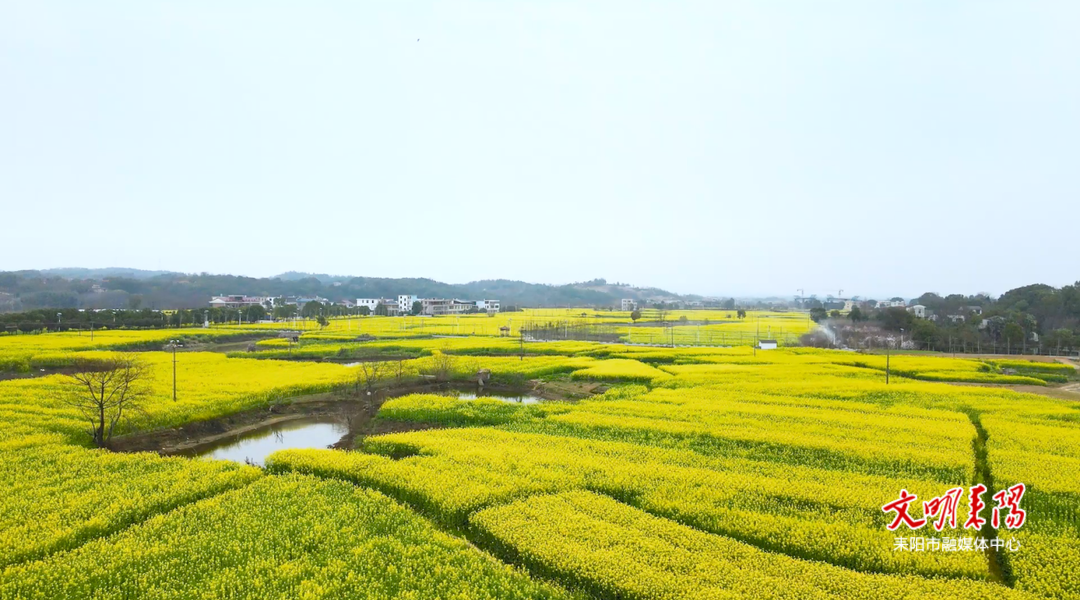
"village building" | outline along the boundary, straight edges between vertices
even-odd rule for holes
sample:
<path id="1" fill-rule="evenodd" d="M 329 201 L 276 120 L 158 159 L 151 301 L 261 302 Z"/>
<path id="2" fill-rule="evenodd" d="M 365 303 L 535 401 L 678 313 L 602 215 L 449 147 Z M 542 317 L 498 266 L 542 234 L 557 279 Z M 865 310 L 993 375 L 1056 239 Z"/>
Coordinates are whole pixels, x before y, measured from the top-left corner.
<path id="1" fill-rule="evenodd" d="M 356 300 L 356 304 L 357 308 L 362 307 L 367 307 L 373 315 L 380 304 L 394 307 L 396 311 L 400 311 L 400 306 L 398 302 L 392 299 L 380 298 L 361 298 Z"/>
<path id="2" fill-rule="evenodd" d="M 227 309 L 246 308 L 250 306 L 263 306 L 264 308 L 273 306 L 273 298 L 269 297 L 237 295 L 214 296 L 209 303 L 211 308 L 223 308 Z"/>

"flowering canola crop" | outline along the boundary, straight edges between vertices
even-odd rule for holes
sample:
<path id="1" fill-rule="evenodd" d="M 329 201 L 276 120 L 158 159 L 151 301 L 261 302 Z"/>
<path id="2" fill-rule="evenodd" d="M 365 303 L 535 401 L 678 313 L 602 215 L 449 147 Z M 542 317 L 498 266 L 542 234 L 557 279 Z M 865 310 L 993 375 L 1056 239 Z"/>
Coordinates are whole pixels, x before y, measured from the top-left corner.
<path id="1" fill-rule="evenodd" d="M 583 318 L 618 329 L 629 315 L 532 311 L 497 317 L 333 319 L 326 329 L 305 334 L 300 345 L 262 343 L 254 354 L 178 353 L 177 400 L 173 401 L 172 354 L 153 350 L 139 353 L 152 370 L 141 408 L 120 426 L 124 433 L 162 429 L 287 402 L 293 397 L 352 388 L 359 369 L 339 364 L 273 360 L 277 358 L 385 358 L 393 368 L 377 385 L 443 378 L 474 381 L 478 371 L 490 369 L 493 384 L 608 385 L 608 391 L 578 402 L 506 403 L 496 399 L 462 400 L 442 394 L 415 394 L 385 401 L 377 419 L 441 428 L 361 438 L 356 451 L 284 450 L 269 457 L 266 471 L 231 463 L 90 450 L 84 419 L 62 399 L 71 392 L 62 374 L 0 381 L 0 489 L 0 598 L 654 598 L 881 597 L 1078 598 L 1080 553 L 1080 424 L 1074 402 L 998 388 L 953 385 L 944 382 L 1052 384 L 1077 377 L 1063 365 L 923 356 L 892 356 L 888 385 L 883 356 L 798 348 L 755 353 L 751 348 L 633 346 L 584 342 L 530 342 L 498 336 L 500 328 L 551 318 Z M 1027 522 L 1020 530 L 1003 527 L 994 535 L 1018 539 L 1020 551 L 898 552 L 882 506 L 904 489 L 925 500 L 981 482 L 995 487 L 1026 483 Z M 118 349 L 157 347 L 163 332 L 105 332 L 91 345 L 73 334 L 0 337 L 0 364 L 56 368 Z M 751 314 L 752 325 L 797 330 L 799 315 Z M 735 332 L 747 328 L 735 319 L 674 327 L 683 340 L 693 329 Z M 916 534 L 941 541 L 960 532 L 929 528 Z M 202 335 L 232 335 L 232 330 L 212 328 Z M 431 338 L 483 332 L 490 336 Z"/>

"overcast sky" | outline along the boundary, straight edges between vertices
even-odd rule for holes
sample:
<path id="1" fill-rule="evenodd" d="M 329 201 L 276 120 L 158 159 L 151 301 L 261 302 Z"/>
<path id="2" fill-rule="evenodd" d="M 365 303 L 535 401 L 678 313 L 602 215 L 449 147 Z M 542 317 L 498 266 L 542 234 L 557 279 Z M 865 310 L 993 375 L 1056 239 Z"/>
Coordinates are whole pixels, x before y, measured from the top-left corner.
<path id="1" fill-rule="evenodd" d="M 727 295 L 817 293 L 910 296 L 926 291 L 996 294 L 1032 282 L 1064 285 L 1080 278 L 1080 2 L 911 1 L 491 2 L 61 2 L 0 0 L 0 269 L 116 266 L 268 276 L 289 270 L 387 277 L 422 276 L 455 283 L 495 277 L 559 284 L 598 277 L 684 292 Z"/>

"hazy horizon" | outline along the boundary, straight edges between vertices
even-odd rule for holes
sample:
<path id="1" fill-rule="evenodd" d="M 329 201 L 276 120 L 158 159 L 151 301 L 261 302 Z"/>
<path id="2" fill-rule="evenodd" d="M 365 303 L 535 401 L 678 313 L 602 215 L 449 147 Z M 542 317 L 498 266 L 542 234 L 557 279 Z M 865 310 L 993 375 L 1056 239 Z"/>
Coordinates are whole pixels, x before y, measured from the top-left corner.
<path id="1" fill-rule="evenodd" d="M 994 294 L 1039 281 L 1057 287 L 1080 280 L 1080 170 L 1080 37 L 1074 35 L 1080 4 L 1065 2 L 689 2 L 402 2 L 389 4 L 141 3 L 0 2 L 0 196 L 3 200 L 0 270 L 110 264 L 132 268 L 270 276 L 288 271 L 425 277 L 449 283 L 501 278 L 556 284 L 602 278 L 683 293 L 722 296 L 790 296 L 798 293 L 915 297 L 924 292 Z"/>
<path id="2" fill-rule="evenodd" d="M 682 295 L 694 295 L 723 298 L 728 297 L 747 298 L 788 297 L 798 296 L 799 292 L 779 293 L 710 294 L 692 290 L 684 291 L 665 288 L 644 282 L 615 280 L 599 276 L 575 281 L 533 281 L 512 277 L 492 277 L 484 280 L 498 280 L 518 281 L 531 284 L 540 284 L 556 286 L 588 282 L 597 279 L 605 279 L 608 284 L 618 283 L 639 288 L 657 288 Z M 300 273 L 315 276 L 340 277 L 375 277 L 370 275 L 349 273 L 327 273 L 308 271 L 284 271 L 261 275 L 254 275 L 246 273 L 220 273 L 208 271 L 181 271 L 166 269 L 141 269 L 134 267 L 113 266 L 103 267 L 68 266 L 62 267 L 55 267 L 28 269 L 42 271 L 76 269 L 101 270 L 115 269 L 120 270 L 161 271 L 189 275 L 197 275 L 205 273 L 209 275 L 262 278 L 272 278 L 291 273 Z M 1008 290 L 993 291 L 981 290 L 974 292 L 959 292 L 955 290 L 925 290 L 915 293 L 901 293 L 885 290 L 874 293 L 868 293 L 843 289 L 843 297 L 854 297 L 880 299 L 899 297 L 906 299 L 914 299 L 927 292 L 937 293 L 943 296 L 955 293 L 961 293 L 965 295 L 986 294 L 996 298 Z M 391 279 L 424 278 L 452 285 L 463 285 L 483 280 L 451 281 L 421 276 L 402 275 L 385 277 Z M 829 296 L 840 297 L 839 290 L 817 290 L 805 288 L 803 293 L 807 296 L 816 296 L 822 298 Z M 1045 282 L 1034 281 L 1023 285 L 1041 284 Z M 1071 285 L 1077 282 L 1067 282 L 1056 286 Z"/>

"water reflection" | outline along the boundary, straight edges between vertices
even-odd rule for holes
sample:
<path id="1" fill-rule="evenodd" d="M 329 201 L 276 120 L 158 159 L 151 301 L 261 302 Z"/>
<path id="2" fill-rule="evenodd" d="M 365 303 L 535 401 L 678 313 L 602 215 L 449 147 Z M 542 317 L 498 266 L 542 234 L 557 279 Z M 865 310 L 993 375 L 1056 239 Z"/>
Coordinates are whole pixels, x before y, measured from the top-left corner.
<path id="1" fill-rule="evenodd" d="M 203 457 L 249 463 L 263 466 L 266 457 L 279 450 L 294 448 L 326 448 L 338 442 L 349 430 L 346 423 L 326 418 L 303 418 L 276 424 L 234 436 L 197 449 L 194 454 Z"/>
<path id="2" fill-rule="evenodd" d="M 504 401 L 508 403 L 529 404 L 536 404 L 543 400 L 541 397 L 529 394 L 519 394 L 500 392 L 495 392 L 467 393 L 463 392 L 456 394 L 457 398 L 463 400 L 473 400 L 479 398 L 486 398 Z"/>

